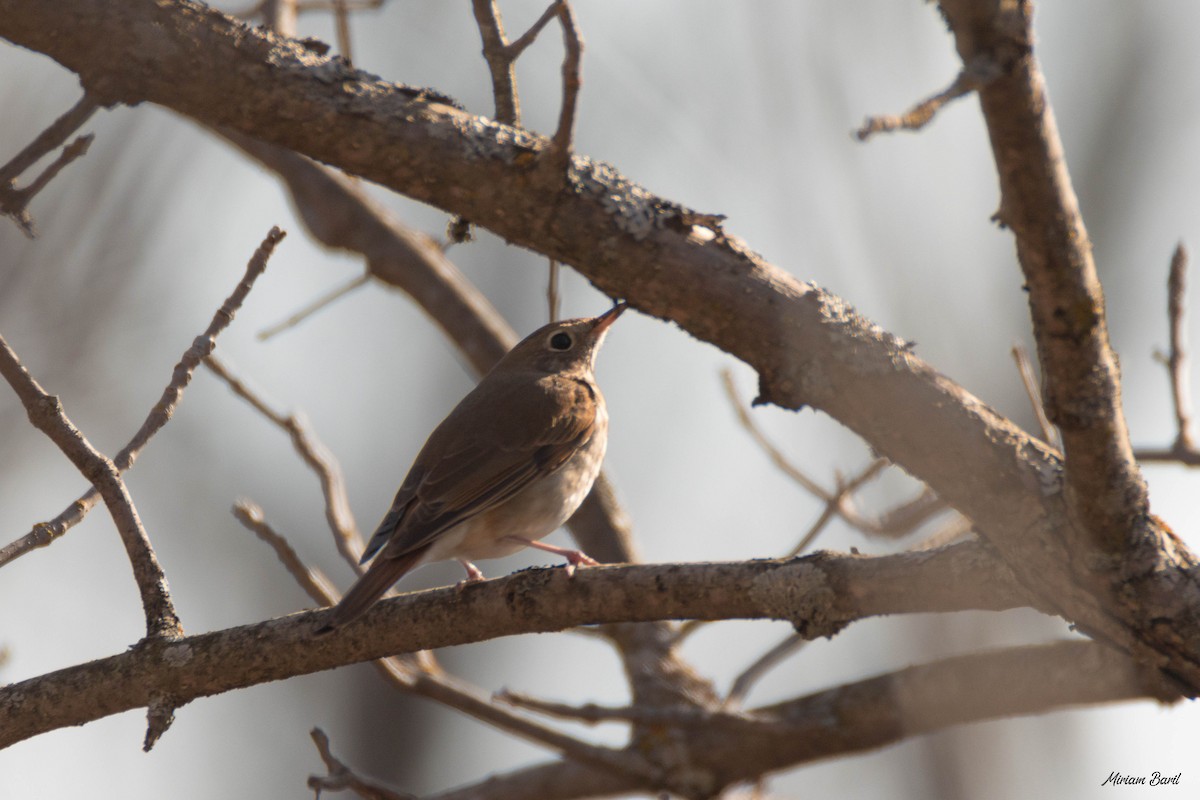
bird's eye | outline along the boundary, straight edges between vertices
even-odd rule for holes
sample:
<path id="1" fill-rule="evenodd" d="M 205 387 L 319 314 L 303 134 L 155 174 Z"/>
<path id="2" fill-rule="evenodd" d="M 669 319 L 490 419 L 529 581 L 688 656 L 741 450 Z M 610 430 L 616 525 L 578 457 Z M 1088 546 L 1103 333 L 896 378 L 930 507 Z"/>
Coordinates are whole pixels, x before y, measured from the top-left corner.
<path id="1" fill-rule="evenodd" d="M 555 334 L 550 338 L 549 343 L 552 348 L 556 350 L 563 351 L 568 350 L 572 345 L 572 339 L 570 335 L 564 332 L 560 332 Z"/>

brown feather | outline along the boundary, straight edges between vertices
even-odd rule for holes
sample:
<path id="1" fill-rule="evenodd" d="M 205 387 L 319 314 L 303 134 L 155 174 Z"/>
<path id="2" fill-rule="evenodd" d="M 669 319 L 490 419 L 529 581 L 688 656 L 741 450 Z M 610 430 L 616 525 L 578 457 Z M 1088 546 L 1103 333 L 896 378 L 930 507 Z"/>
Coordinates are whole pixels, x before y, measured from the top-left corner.
<path id="1" fill-rule="evenodd" d="M 372 538 L 370 552 L 386 539 L 382 557 L 398 558 L 413 549 L 423 548 L 451 527 L 507 500 L 540 477 L 559 469 L 592 435 L 597 414 L 593 388 L 585 381 L 553 375 L 531 381 L 527 375 L 499 376 L 491 382 L 490 398 L 480 398 L 476 391 L 469 394 L 435 430 L 417 458 L 388 515 Z M 462 424 L 463 416 L 473 420 L 473 425 Z M 403 514 L 393 514 L 402 501 Z M 531 440 L 529 430 L 537 433 Z"/>
<path id="2" fill-rule="evenodd" d="M 368 569 L 329 613 L 324 624 L 314 632 L 318 635 L 327 634 L 359 617 L 386 592 L 393 584 L 410 571 L 424 553 L 426 548 L 422 548 L 395 558 L 380 557 L 376 559 Z"/>

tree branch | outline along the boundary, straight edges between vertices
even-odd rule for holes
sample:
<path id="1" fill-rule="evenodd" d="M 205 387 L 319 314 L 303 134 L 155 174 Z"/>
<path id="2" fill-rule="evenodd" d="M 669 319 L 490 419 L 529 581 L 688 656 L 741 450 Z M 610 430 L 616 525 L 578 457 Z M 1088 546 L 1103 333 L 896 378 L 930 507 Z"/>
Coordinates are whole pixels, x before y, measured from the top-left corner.
<path id="1" fill-rule="evenodd" d="M 306 465 L 316 474 L 321 485 L 326 519 L 338 551 L 349 564 L 357 566 L 363 549 L 363 543 L 353 516 L 340 468 L 336 460 L 328 450 L 315 436 L 304 419 L 294 414 L 285 415 L 274 410 L 242 381 L 231 373 L 228 367 L 219 359 L 210 354 L 205 360 L 204 364 L 235 393 L 261 414 L 288 434 L 294 448 Z"/>
<path id="2" fill-rule="evenodd" d="M 112 461 L 118 472 L 123 472 L 132 467 L 146 444 L 171 419 L 199 363 L 214 351 L 217 337 L 226 329 L 244 302 L 258 277 L 262 274 L 274 249 L 286 234 L 274 226 L 249 261 L 242 279 L 214 315 L 207 329 L 197 337 L 175 366 L 170 380 L 158 402 L 151 410 L 137 432 Z M 0 567 L 33 550 L 47 546 L 81 521 L 100 498 L 100 493 L 94 486 L 49 522 L 40 522 L 26 535 L 0 549 Z"/>
<path id="3" fill-rule="evenodd" d="M 899 130 L 918 131 L 930 122 L 936 114 L 948 103 L 978 89 L 997 76 L 998 72 L 994 63 L 985 58 L 965 65 L 953 82 L 944 90 L 917 104 L 902 115 L 881 115 L 868 118 L 854 134 L 860 141 L 864 141 L 877 133 Z"/>
<path id="4" fill-rule="evenodd" d="M 266 682 L 397 654 L 585 625 L 675 619 L 786 619 L 807 637 L 830 636 L 854 620 L 873 615 L 976 609 L 998 610 L 1029 605 L 1033 600 L 1003 567 L 978 543 L 966 543 L 931 552 L 872 557 L 820 553 L 794 560 L 726 564 L 603 566 L 581 571 L 568 581 L 562 569 L 550 568 L 525 571 L 472 586 L 462 592 L 449 588 L 406 594 L 380 603 L 362 619 L 313 647 L 311 631 L 325 611 L 306 612 L 231 629 L 187 637 L 156 647 L 146 643 L 115 655 L 0 688 L 0 748 L 44 732 L 149 705 L 152 698 L 167 697 L 176 708 L 194 699 Z"/>
<path id="5" fill-rule="evenodd" d="M 1121 556 L 1141 534 L 1149 504 L 1147 490 L 1134 459 L 1121 405 L 1119 369 L 1109 343 L 1102 289 L 1096 272 L 1089 240 L 1069 177 L 1055 121 L 1040 68 L 1033 54 L 1032 4 L 943 0 L 942 5 L 964 63 L 990 59 L 1002 73 L 979 88 L 981 106 L 990 136 L 1001 188 L 1001 204 L 995 218 L 1013 231 L 1027 290 L 1042 371 L 1047 415 L 1061 433 L 1066 458 L 1065 489 L 1072 516 L 1079 521 L 1080 534 L 1102 552 Z"/>
<path id="6" fill-rule="evenodd" d="M 182 628 L 170 597 L 167 581 L 118 469 L 108 458 L 94 448 L 66 415 L 59 398 L 46 393 L 20 362 L 4 338 L 0 335 L 0 373 L 8 382 L 24 406 L 32 424 L 54 442 L 104 499 L 126 550 L 142 600 L 148 639 L 173 639 L 182 635 Z"/>
<path id="7" fill-rule="evenodd" d="M 64 167 L 86 153 L 94 137 L 90 134 L 79 137 L 60 153 L 59 157 L 26 187 L 18 189 L 15 184 L 18 177 L 41 158 L 64 143 L 69 136 L 85 124 L 99 107 L 95 99 L 86 93 L 74 106 L 43 131 L 28 145 L 0 169 L 0 212 L 11 217 L 30 239 L 35 235 L 33 220 L 27 209 L 28 204 Z"/>
<path id="8" fill-rule="evenodd" d="M 1018 647 L 944 659 L 836 687 L 793 700 L 743 713 L 712 712 L 704 716 L 695 712 L 659 715 L 663 725 L 686 725 L 691 732 L 686 757 L 691 770 L 686 787 L 679 775 L 671 789 L 692 789 L 690 796 L 713 796 L 724 787 L 788 767 L 850 753 L 870 751 L 919 735 L 974 721 L 1045 712 L 1075 706 L 1146 697 L 1169 701 L 1175 697 L 1154 671 L 1138 667 L 1118 653 L 1089 641 L 1066 641 L 1031 647 Z M 559 763 L 534 766 L 430 797 L 424 800 L 470 800 L 485 795 L 490 800 L 514 800 L 531 796 L 553 800 L 607 796 L 663 786 L 640 786 L 626 777 L 576 764 Z"/>

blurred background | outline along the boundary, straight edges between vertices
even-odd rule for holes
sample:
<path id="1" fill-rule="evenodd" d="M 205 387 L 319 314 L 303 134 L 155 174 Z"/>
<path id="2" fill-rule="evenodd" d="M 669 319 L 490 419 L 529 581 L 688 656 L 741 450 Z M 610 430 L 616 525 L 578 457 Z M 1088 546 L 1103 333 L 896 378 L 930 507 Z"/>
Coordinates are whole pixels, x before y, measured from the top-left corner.
<path id="1" fill-rule="evenodd" d="M 987 138 L 973 97 L 950 105 L 925 131 L 856 142 L 850 133 L 870 114 L 898 113 L 950 83 L 960 66 L 942 20 L 930 4 L 575 0 L 585 48 L 576 150 L 611 163 L 650 190 L 704 212 L 727 214 L 726 228 L 783 269 L 827 287 L 916 348 L 920 356 L 1029 430 L 1036 430 L 1009 349 L 1032 341 L 1011 237 L 988 222 L 999 198 Z M 101 110 L 83 130 L 97 134 L 90 153 L 59 176 L 31 205 L 41 236 L 30 242 L 6 219 L 0 226 L 0 331 L 95 445 L 112 456 L 133 434 L 169 379 L 172 367 L 233 287 L 271 224 L 290 232 L 232 326 L 220 339 L 217 353 L 280 409 L 302 411 L 342 465 L 360 529 L 374 527 L 428 432 L 472 384 L 463 360 L 405 295 L 372 283 L 266 343 L 255 334 L 363 271 L 359 260 L 318 248 L 306 236 L 276 178 L 205 130 L 159 107 Z M 1111 333 L 1123 367 L 1126 406 L 1135 446 L 1167 446 L 1174 433 L 1166 372 L 1152 357 L 1167 344 L 1165 275 L 1176 242 L 1198 243 L 1200 77 L 1194 40 L 1200 7 L 1182 0 L 1156 2 L 1153 14 L 1118 0 L 1070 0 L 1039 6 L 1038 49 L 1107 295 Z M 304 797 L 307 775 L 325 772 L 307 734 L 317 724 L 329 732 L 335 752 L 361 772 L 422 795 L 552 756 L 426 701 L 399 696 L 367 664 L 193 702 L 149 755 L 140 750 L 146 720 L 140 710 L 40 737 L 0 752 L 0 798 Z M 738 424 L 718 374 L 729 367 L 745 399 L 754 396 L 754 374 L 732 358 L 664 323 L 627 313 L 608 339 L 598 370 L 613 419 L 607 465 L 647 561 L 742 560 L 787 552 L 821 511 L 821 503 L 782 476 Z M 190 634 L 237 625 L 312 606 L 268 550 L 229 515 L 235 499 L 253 499 L 307 560 L 347 587 L 352 576 L 332 551 L 317 484 L 285 438 L 202 368 L 173 418 L 126 477 Z M 1109 774 L 1189 773 L 1200 710 L 1144 702 L 960 727 L 862 756 L 818 764 L 771 778 L 769 795 L 944 798 L 1091 797 Z M 125 554 L 101 507 L 60 541 L 10 564 L 0 575 L 0 680 L 11 682 L 121 651 L 142 636 L 142 614 Z M 807 647 L 753 690 L 752 707 L 980 647 L 1045 641 L 1069 635 L 1063 622 L 1027 612 L 871 619 Z M 470 3 L 390 0 L 352 20 L 355 64 L 392 81 L 435 87 L 485 116 L 494 108 Z M 617 659 L 599 641 L 563 634 L 496 641 L 441 653 L 448 668 L 488 690 L 513 689 L 565 701 L 622 704 L 628 697 Z M 60 511 L 85 489 L 83 480 L 0 386 L 0 538 L 7 543 Z M 8 159 L 79 98 L 78 80 L 47 58 L 0 45 L 0 162 Z M 482 233 L 449 253 L 523 335 L 547 320 L 545 260 Z M 827 416 L 762 408 L 752 413 L 781 449 L 825 485 L 870 463 L 869 450 Z M 723 691 L 745 666 L 790 632 L 782 622 L 713 624 L 687 641 L 683 655 Z M 561 37 L 553 24 L 518 64 L 525 126 L 551 133 L 559 113 Z M 1177 466 L 1147 466 L 1155 509 L 1196 549 L 1195 474 Z M 610 302 L 574 273 L 563 271 L 562 315 L 595 315 Z M 412 226 L 441 237 L 447 215 L 379 190 L 374 193 Z M 835 523 L 816 546 L 881 554 L 918 541 L 874 541 Z M 865 494 L 865 511 L 880 511 L 912 495 L 916 485 L 894 469 Z M 500 0 L 513 39 L 544 10 L 541 2 Z M 405 581 L 412 589 L 458 581 L 458 565 L 433 565 Z M 491 577 L 554 560 L 533 552 L 481 565 Z M 302 16 L 300 34 L 334 41 L 330 17 Z M 615 724 L 579 733 L 615 745 L 625 732 Z"/>

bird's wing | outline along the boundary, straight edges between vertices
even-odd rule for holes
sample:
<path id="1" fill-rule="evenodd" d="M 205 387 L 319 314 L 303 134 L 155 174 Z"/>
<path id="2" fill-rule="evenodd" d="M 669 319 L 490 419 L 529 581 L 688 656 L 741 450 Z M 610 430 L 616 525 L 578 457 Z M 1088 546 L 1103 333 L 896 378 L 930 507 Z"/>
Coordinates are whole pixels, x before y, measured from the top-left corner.
<path id="1" fill-rule="evenodd" d="M 593 386 L 585 380 L 550 376 L 535 381 L 526 376 L 515 376 L 510 380 L 492 383 L 487 393 L 471 392 L 431 435 L 366 550 L 365 560 L 386 544 L 382 557 L 397 558 L 424 546 L 449 528 L 511 498 L 539 477 L 555 472 L 592 436 L 596 420 L 597 397 Z"/>

